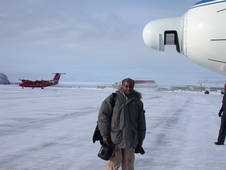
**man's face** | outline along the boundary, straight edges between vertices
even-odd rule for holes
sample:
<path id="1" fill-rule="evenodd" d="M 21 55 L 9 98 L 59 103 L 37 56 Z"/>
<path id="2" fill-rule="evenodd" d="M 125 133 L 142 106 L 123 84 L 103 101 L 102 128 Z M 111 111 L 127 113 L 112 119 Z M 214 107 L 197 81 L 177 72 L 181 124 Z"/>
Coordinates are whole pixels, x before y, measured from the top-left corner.
<path id="1" fill-rule="evenodd" d="M 129 95 L 133 92 L 134 86 L 132 82 L 127 81 L 123 83 L 122 86 L 123 92 L 127 95 Z"/>

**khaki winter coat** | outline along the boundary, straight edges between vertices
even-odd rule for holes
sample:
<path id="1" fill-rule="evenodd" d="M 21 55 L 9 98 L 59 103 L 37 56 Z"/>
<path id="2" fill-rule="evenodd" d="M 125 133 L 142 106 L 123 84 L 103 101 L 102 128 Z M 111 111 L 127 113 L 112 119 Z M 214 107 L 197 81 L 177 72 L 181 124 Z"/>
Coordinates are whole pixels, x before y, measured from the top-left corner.
<path id="1" fill-rule="evenodd" d="M 104 100 L 99 111 L 98 120 L 98 125 L 102 137 L 108 138 L 110 137 L 113 143 L 120 148 L 136 148 L 137 144 L 142 144 L 145 137 L 146 127 L 145 117 L 144 113 L 143 104 L 141 100 L 141 94 L 135 91 L 131 96 L 132 97 L 127 98 L 122 91 L 116 91 L 115 99 L 112 94 Z M 112 107 L 112 100 L 116 100 L 113 108 Z M 113 113 L 112 110 L 113 109 Z"/>

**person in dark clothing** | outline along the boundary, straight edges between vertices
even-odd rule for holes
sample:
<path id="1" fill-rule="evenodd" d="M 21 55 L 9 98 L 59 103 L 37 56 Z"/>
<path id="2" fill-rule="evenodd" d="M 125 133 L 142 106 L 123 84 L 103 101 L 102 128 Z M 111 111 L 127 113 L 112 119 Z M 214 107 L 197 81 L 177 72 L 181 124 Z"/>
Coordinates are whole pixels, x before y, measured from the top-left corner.
<path id="1" fill-rule="evenodd" d="M 226 134 L 226 92 L 225 94 L 226 90 L 226 83 L 224 86 L 224 92 L 225 90 L 222 103 L 222 106 L 218 114 L 219 117 L 221 117 L 221 123 L 219 132 L 218 139 L 216 142 L 213 142 L 217 145 L 224 145 Z"/>

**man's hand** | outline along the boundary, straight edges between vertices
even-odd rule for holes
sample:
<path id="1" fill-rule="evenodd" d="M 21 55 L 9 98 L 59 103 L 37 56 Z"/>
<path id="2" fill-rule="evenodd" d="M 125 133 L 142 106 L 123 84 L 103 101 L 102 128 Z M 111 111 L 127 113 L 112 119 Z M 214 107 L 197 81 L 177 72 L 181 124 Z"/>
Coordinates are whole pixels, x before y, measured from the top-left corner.
<path id="1" fill-rule="evenodd" d="M 218 116 L 221 117 L 223 112 L 223 104 L 221 108 L 219 111 Z"/>
<path id="2" fill-rule="evenodd" d="M 220 117 L 222 116 L 222 112 L 220 111 L 218 114 L 219 118 Z"/>
<path id="3" fill-rule="evenodd" d="M 109 144 L 110 142 L 109 138 L 107 138 L 103 137 L 103 144 Z"/>
<path id="4" fill-rule="evenodd" d="M 140 153 L 142 155 L 146 152 L 144 150 L 142 146 L 143 145 L 139 145 L 139 143 L 135 149 L 135 153 Z"/>

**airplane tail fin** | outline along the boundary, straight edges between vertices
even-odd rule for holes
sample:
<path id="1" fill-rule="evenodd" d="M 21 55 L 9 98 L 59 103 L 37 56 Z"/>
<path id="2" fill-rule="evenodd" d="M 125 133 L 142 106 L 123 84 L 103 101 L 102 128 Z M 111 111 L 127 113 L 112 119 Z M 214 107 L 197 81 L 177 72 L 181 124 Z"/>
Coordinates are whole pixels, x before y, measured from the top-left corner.
<path id="1" fill-rule="evenodd" d="M 57 84 L 61 76 L 61 73 L 55 73 L 55 75 L 53 79 L 53 81 Z"/>

